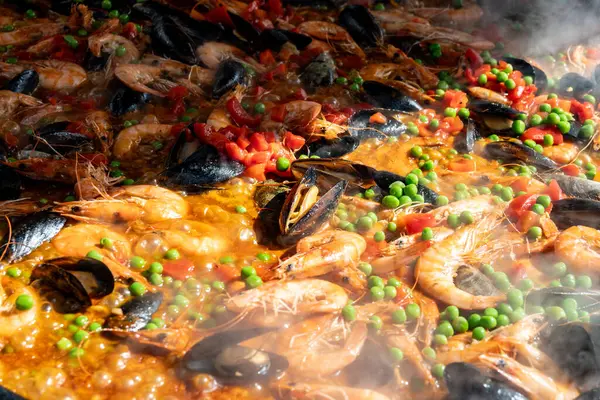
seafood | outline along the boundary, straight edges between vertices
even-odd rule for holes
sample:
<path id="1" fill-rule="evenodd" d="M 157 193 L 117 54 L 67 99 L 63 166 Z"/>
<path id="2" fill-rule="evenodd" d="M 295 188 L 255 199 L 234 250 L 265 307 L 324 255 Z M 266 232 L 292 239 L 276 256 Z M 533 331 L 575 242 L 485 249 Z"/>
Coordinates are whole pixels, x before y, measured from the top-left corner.
<path id="1" fill-rule="evenodd" d="M 0 75 L 5 77 L 9 76 L 13 76 L 18 74 L 29 68 L 35 70 L 39 75 L 40 86 L 45 89 L 50 90 L 60 90 L 69 91 L 75 89 L 83 84 L 87 79 L 87 72 L 77 64 L 73 63 L 55 60 L 27 62 L 20 65 L 12 65 L 4 63 L 0 63 Z"/>

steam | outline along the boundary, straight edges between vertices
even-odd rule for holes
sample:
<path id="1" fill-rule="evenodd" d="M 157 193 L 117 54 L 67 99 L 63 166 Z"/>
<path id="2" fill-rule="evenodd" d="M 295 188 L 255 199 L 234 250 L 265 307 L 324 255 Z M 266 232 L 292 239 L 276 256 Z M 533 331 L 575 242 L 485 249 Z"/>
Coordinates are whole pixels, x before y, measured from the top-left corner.
<path id="1" fill-rule="evenodd" d="M 523 55 L 534 56 L 541 56 L 549 54 L 555 54 L 566 49 L 570 46 L 584 44 L 600 44 L 600 0 L 533 0 L 529 1 L 517 0 L 481 0 L 482 7 L 486 10 L 486 14 L 492 16 L 497 24 L 504 30 L 503 34 Z"/>

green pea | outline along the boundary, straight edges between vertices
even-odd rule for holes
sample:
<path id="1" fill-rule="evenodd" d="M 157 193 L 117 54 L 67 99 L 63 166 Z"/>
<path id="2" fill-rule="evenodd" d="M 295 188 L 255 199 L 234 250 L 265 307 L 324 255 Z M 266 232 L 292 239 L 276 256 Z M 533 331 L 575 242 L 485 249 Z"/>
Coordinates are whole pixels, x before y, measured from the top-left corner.
<path id="1" fill-rule="evenodd" d="M 388 286 L 392 286 L 397 288 L 402 286 L 402 283 L 397 278 L 393 277 L 388 279 L 387 284 Z"/>
<path id="2" fill-rule="evenodd" d="M 448 107 L 444 110 L 444 115 L 447 117 L 456 117 L 457 112 L 456 108 Z"/>
<path id="3" fill-rule="evenodd" d="M 520 289 L 525 292 L 529 291 L 530 290 L 534 287 L 534 282 L 530 279 L 522 279 L 518 284 L 519 289 Z"/>
<path id="4" fill-rule="evenodd" d="M 367 283 L 369 288 L 376 287 L 378 287 L 383 288 L 385 285 L 383 279 L 380 277 L 375 275 L 368 277 Z"/>
<path id="5" fill-rule="evenodd" d="M 444 206 L 450 203 L 448 197 L 441 195 L 436 199 L 436 205 L 439 206 Z"/>
<path id="6" fill-rule="evenodd" d="M 90 250 L 86 255 L 86 257 L 95 259 L 101 261 L 102 261 L 103 257 L 99 252 L 95 250 Z"/>
<path id="7" fill-rule="evenodd" d="M 261 278 L 257 275 L 251 275 L 245 279 L 246 286 L 251 289 L 256 288 L 262 285 L 263 282 Z"/>
<path id="8" fill-rule="evenodd" d="M 436 333 L 439 334 L 443 335 L 447 337 L 450 337 L 454 335 L 454 329 L 449 321 L 442 321 L 438 326 L 436 329 Z"/>
<path id="9" fill-rule="evenodd" d="M 382 231 L 377 231 L 373 236 L 375 242 L 381 242 L 385 240 L 385 233 Z"/>
<path id="10" fill-rule="evenodd" d="M 551 106 L 549 104 L 545 103 L 543 105 L 542 103 L 539 107 L 540 112 L 544 112 L 549 113 L 551 112 Z"/>
<path id="11" fill-rule="evenodd" d="M 427 228 L 424 228 L 421 234 L 422 241 L 423 240 L 429 240 L 433 239 L 433 232 L 431 228 L 429 227 L 425 227 Z"/>
<path id="12" fill-rule="evenodd" d="M 176 260 L 180 258 L 180 254 L 179 254 L 178 250 L 174 249 L 170 249 L 164 254 L 164 258 L 170 260 Z"/>
<path id="13" fill-rule="evenodd" d="M 387 226 L 387 230 L 391 232 L 395 232 L 397 229 L 397 224 L 393 222 L 389 222 Z"/>
<path id="14" fill-rule="evenodd" d="M 405 310 L 401 307 L 399 307 L 399 308 L 392 312 L 392 319 L 393 323 L 397 324 L 401 324 L 405 323 L 407 319 L 407 315 Z"/>
<path id="15" fill-rule="evenodd" d="M 574 275 L 572 274 L 567 274 L 561 278 L 561 284 L 566 287 L 570 287 L 572 288 L 576 286 L 576 279 Z"/>
<path id="16" fill-rule="evenodd" d="M 493 276 L 491 275 L 495 272 L 493 267 L 489 264 L 483 263 L 480 268 L 484 275 L 489 276 Z"/>
<path id="17" fill-rule="evenodd" d="M 33 297 L 29 295 L 25 294 L 20 294 L 17 298 L 15 302 L 15 305 L 18 310 L 23 311 L 31 309 L 33 307 L 34 303 Z"/>
<path id="18" fill-rule="evenodd" d="M 396 298 L 397 295 L 397 291 L 396 287 L 392 286 L 385 286 L 383 290 L 384 290 L 384 297 L 387 299 L 392 299 Z"/>
<path id="19" fill-rule="evenodd" d="M 370 292 L 371 300 L 374 301 L 378 301 L 382 300 L 385 296 L 384 288 L 383 290 L 380 286 L 375 286 L 371 288 L 370 287 Z"/>
<path id="20" fill-rule="evenodd" d="M 141 296 L 145 293 L 147 289 L 146 288 L 142 283 L 138 282 L 133 282 L 129 287 L 130 293 L 134 296 Z"/>
<path id="21" fill-rule="evenodd" d="M 263 114 L 264 113 L 266 109 L 265 104 L 264 104 L 260 102 L 255 104 L 254 109 L 255 113 L 259 114 Z"/>
<path id="22" fill-rule="evenodd" d="M 342 309 L 342 314 L 343 318 L 347 321 L 354 321 L 356 318 L 356 311 L 355 307 L 349 304 Z"/>
<path id="23" fill-rule="evenodd" d="M 454 229 L 458 228 L 460 225 L 461 224 L 459 215 L 455 214 L 450 214 L 449 216 L 448 214 L 447 222 L 450 227 Z"/>
<path id="24" fill-rule="evenodd" d="M 134 268 L 138 268 L 140 269 L 144 267 L 146 263 L 146 260 L 143 258 L 139 256 L 132 256 L 130 260 L 130 266 Z"/>
<path id="25" fill-rule="evenodd" d="M 576 286 L 585 289 L 590 289 L 592 286 L 592 280 L 589 276 L 583 275 L 582 276 L 578 276 L 576 279 Z"/>
<path id="26" fill-rule="evenodd" d="M 480 327 L 482 327 L 488 330 L 490 330 L 494 329 L 497 325 L 497 321 L 495 317 L 491 316 L 483 316 L 480 321 Z"/>
<path id="27" fill-rule="evenodd" d="M 478 78 L 478 84 L 482 86 L 484 86 L 487 82 L 488 80 L 486 75 L 485 74 L 481 74 Z"/>
<path id="28" fill-rule="evenodd" d="M 566 319 L 566 315 L 564 310 L 560 307 L 556 306 L 550 306 L 552 307 L 547 307 L 545 310 L 546 315 L 552 320 L 557 321 L 564 319 Z"/>
<path id="29" fill-rule="evenodd" d="M 519 135 L 523 134 L 526 128 L 525 124 L 523 121 L 519 120 L 515 120 L 512 124 L 512 129 L 515 134 Z"/>
<path id="30" fill-rule="evenodd" d="M 459 311 L 458 307 L 452 305 L 445 308 L 444 313 L 449 321 L 451 321 L 459 317 Z"/>
<path id="31" fill-rule="evenodd" d="M 389 353 L 391 357 L 395 362 L 399 362 L 403 360 L 404 356 L 402 350 L 398 348 L 394 347 L 392 347 L 389 349 Z"/>
<path id="32" fill-rule="evenodd" d="M 469 328 L 469 324 L 466 318 L 462 317 L 458 317 L 453 319 L 452 322 L 452 326 L 455 332 L 458 333 L 462 333 L 466 332 Z"/>
<path id="33" fill-rule="evenodd" d="M 289 159 L 285 157 L 279 157 L 276 162 L 276 167 L 278 171 L 286 171 L 289 169 L 290 165 L 291 164 Z"/>
<path id="34" fill-rule="evenodd" d="M 392 209 L 399 207 L 400 203 L 400 201 L 397 197 L 390 195 L 383 197 L 381 203 L 386 207 Z"/>
<path id="35" fill-rule="evenodd" d="M 468 225 L 473 223 L 474 222 L 474 218 L 471 212 L 466 210 L 460 213 L 460 221 L 465 224 Z"/>
<path id="36" fill-rule="evenodd" d="M 414 320 L 419 318 L 421 314 L 421 311 L 419 305 L 414 303 L 411 303 L 406 306 L 406 313 L 409 320 Z"/>

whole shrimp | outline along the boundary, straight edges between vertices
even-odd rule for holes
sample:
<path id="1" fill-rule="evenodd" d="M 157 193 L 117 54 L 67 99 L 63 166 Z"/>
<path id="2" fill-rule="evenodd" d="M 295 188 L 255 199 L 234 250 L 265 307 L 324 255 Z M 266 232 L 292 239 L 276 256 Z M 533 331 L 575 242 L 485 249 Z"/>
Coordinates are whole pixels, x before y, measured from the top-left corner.
<path id="1" fill-rule="evenodd" d="M 299 279 L 324 275 L 332 271 L 341 272 L 349 277 L 351 285 L 361 287 L 365 286 L 356 268 L 362 254 L 366 249 L 366 242 L 363 237 L 355 233 L 338 230 L 326 231 L 301 239 L 297 244 L 296 249 L 297 253 L 273 268 L 276 279 L 293 278 Z"/>
<path id="2" fill-rule="evenodd" d="M 138 150 L 141 143 L 149 143 L 157 141 L 164 142 L 175 138 L 170 134 L 174 125 L 164 124 L 145 124 L 141 123 L 124 129 L 118 135 L 114 142 L 113 150 L 113 154 L 117 159 L 126 160 L 132 160 L 140 157 Z"/>
<path id="3" fill-rule="evenodd" d="M 39 74 L 40 84 L 41 87 L 48 90 L 61 90 L 70 91 L 82 85 L 87 79 L 87 72 L 80 66 L 74 63 L 56 60 L 47 60 L 43 61 L 23 61 L 18 64 L 14 64 L 0 63 L 0 76 L 10 79 L 20 73 L 29 68 L 33 69 Z"/>
<path id="4" fill-rule="evenodd" d="M 109 33 L 103 34 L 95 34 L 89 37 L 88 42 L 89 50 L 94 56 L 99 57 L 104 53 L 110 54 L 111 62 L 115 65 L 131 63 L 133 61 L 139 59 L 140 53 L 134 43 L 122 36 L 116 35 Z M 122 55 L 118 55 L 117 49 L 121 48 L 126 49 Z"/>
<path id="5" fill-rule="evenodd" d="M 64 31 L 64 25 L 58 23 L 46 22 L 36 23 L 37 24 L 25 25 L 12 31 L 0 33 L 0 45 L 5 46 L 9 45 L 20 46 L 34 42 L 44 37 L 60 34 Z"/>
<path id="6" fill-rule="evenodd" d="M 600 265 L 600 254 L 597 250 L 600 245 L 600 231 L 591 227 L 581 226 L 572 226 L 559 234 L 554 244 L 555 253 L 558 257 L 566 262 L 574 270 L 580 273 L 589 273 L 597 270 Z"/>
<path id="7" fill-rule="evenodd" d="M 505 299 L 505 295 L 474 295 L 459 288 L 455 284 L 454 279 L 459 267 L 465 264 L 465 258 L 485 242 L 486 236 L 499 225 L 500 220 L 497 215 L 492 215 L 485 218 L 476 224 L 466 226 L 460 229 L 454 234 L 442 241 L 434 244 L 422 254 L 417 263 L 415 273 L 415 277 L 423 290 L 434 298 L 449 304 L 453 304 L 463 309 L 483 309 L 489 307 L 494 307 L 496 303 Z"/>
<path id="8" fill-rule="evenodd" d="M 27 107 L 29 108 L 42 105 L 43 103 L 35 97 L 20 93 L 16 93 L 11 91 L 5 90 L 0 90 L 0 116 L 4 118 L 8 118 L 12 115 L 21 107 Z"/>

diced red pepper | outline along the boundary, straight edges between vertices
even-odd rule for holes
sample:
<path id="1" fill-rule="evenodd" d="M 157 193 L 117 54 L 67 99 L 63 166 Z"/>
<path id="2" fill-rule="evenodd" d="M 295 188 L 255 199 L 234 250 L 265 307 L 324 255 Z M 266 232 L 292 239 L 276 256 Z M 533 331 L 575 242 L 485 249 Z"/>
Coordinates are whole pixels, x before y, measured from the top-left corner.
<path id="1" fill-rule="evenodd" d="M 554 180 L 551 180 L 546 189 L 543 193 L 547 195 L 551 198 L 552 201 L 555 201 L 563 199 L 565 197 L 562 190 L 559 185 L 557 181 L 553 179 Z"/>
<path id="2" fill-rule="evenodd" d="M 285 146 L 293 151 L 297 151 L 298 150 L 304 146 L 306 140 L 302 137 L 297 135 L 295 135 L 288 131 L 285 135 L 284 138 L 283 142 Z"/>
<path id="3" fill-rule="evenodd" d="M 181 99 L 187 96 L 189 92 L 187 88 L 184 86 L 176 86 L 172 88 L 171 88 L 167 94 L 167 98 L 173 101 Z"/>
<path id="4" fill-rule="evenodd" d="M 263 134 L 256 132 L 252 134 L 250 138 L 251 146 L 254 151 L 265 151 L 269 149 L 269 145 L 265 138 Z"/>
<path id="5" fill-rule="evenodd" d="M 206 13 L 204 13 L 204 17 L 210 22 L 216 23 L 220 23 L 228 27 L 234 28 L 235 27 L 232 20 L 228 13 L 226 6 L 222 5 L 214 8 L 210 10 Z"/>
<path id="6" fill-rule="evenodd" d="M 510 184 L 510 186 L 516 194 L 517 193 L 521 191 L 526 192 L 527 192 L 529 188 L 531 178 L 529 178 L 525 176 L 521 176 L 521 177 L 516 178 L 514 182 Z"/>
<path id="7" fill-rule="evenodd" d="M 567 164 L 567 165 L 560 167 L 560 168 L 564 174 L 571 176 L 575 176 L 575 177 L 579 176 L 580 172 L 580 169 L 574 164 Z"/>
<path id="8" fill-rule="evenodd" d="M 422 232 L 425 227 L 431 227 L 435 226 L 435 217 L 430 214 L 409 214 L 404 217 L 405 226 L 408 234 L 413 234 L 417 233 Z"/>
<path id="9" fill-rule="evenodd" d="M 459 108 L 466 107 L 468 100 L 466 93 L 458 90 L 447 90 L 444 95 L 443 102 L 444 106 L 446 107 Z"/>
<path id="10" fill-rule="evenodd" d="M 306 92 L 303 88 L 298 88 L 295 92 L 293 97 L 297 100 L 305 100 L 309 97 L 308 96 Z"/>
<path id="11" fill-rule="evenodd" d="M 268 49 L 261 52 L 260 51 L 259 57 L 260 63 L 263 65 L 272 65 L 276 63 L 276 61 L 271 50 Z"/>
<path id="12" fill-rule="evenodd" d="M 232 97 L 226 102 L 226 107 L 233 121 L 238 125 L 246 125 L 251 127 L 255 127 L 259 125 L 261 121 L 260 116 L 252 116 L 246 112 L 237 98 Z"/>
<path id="13" fill-rule="evenodd" d="M 274 132 L 264 132 L 263 134 L 265 138 L 266 141 L 270 144 L 271 144 L 277 141 L 277 138 Z"/>
<path id="14" fill-rule="evenodd" d="M 507 214 L 509 217 L 517 219 L 524 215 L 526 212 L 530 211 L 532 206 L 536 203 L 537 199 L 541 195 L 537 194 L 525 194 L 515 198 L 511 201 L 507 210 Z M 550 212 L 552 208 L 552 203 L 546 208 L 546 212 Z"/>
<path id="15" fill-rule="evenodd" d="M 250 166 L 258 164 L 265 164 L 270 159 L 271 155 L 272 154 L 268 151 L 258 151 L 247 155 L 246 160 L 245 158 L 244 163 L 246 166 Z"/>
<path id="16" fill-rule="evenodd" d="M 479 53 L 478 53 L 474 50 L 470 48 L 465 52 L 465 56 L 469 62 L 470 66 L 474 69 L 476 69 L 483 65 L 483 60 Z"/>
<path id="17" fill-rule="evenodd" d="M 203 123 L 195 123 L 194 126 L 194 132 L 197 137 L 204 143 L 210 144 L 217 148 L 221 152 L 225 151 L 225 146 L 229 141 L 224 135 L 220 133 L 215 131 L 212 127 Z"/>
<path id="18" fill-rule="evenodd" d="M 523 141 L 528 140 L 532 140 L 539 144 L 543 144 L 545 135 L 548 134 L 552 136 L 555 144 L 559 144 L 563 143 L 563 136 L 560 132 L 556 127 L 533 127 L 526 130 L 520 138 Z"/>
<path id="19" fill-rule="evenodd" d="M 459 172 L 470 172 L 475 170 L 475 161 L 471 159 L 466 159 L 462 159 L 454 160 L 449 163 L 448 165 L 448 169 L 452 171 Z"/>
<path id="20" fill-rule="evenodd" d="M 246 158 L 248 156 L 248 152 L 244 149 L 241 148 L 238 144 L 233 142 L 230 142 L 225 144 L 225 149 L 227 153 L 228 156 L 233 160 L 243 162 Z"/>
<path id="21" fill-rule="evenodd" d="M 124 25 L 122 33 L 123 36 L 129 39 L 133 39 L 137 36 L 138 32 L 136 27 L 134 23 L 132 22 L 128 22 L 128 23 Z"/>
<path id="22" fill-rule="evenodd" d="M 175 279 L 182 281 L 192 276 L 192 272 L 194 271 L 195 267 L 192 261 L 185 259 L 180 259 L 178 260 L 166 261 L 162 263 L 163 265 L 163 274 L 173 277 Z"/>
<path id="23" fill-rule="evenodd" d="M 236 141 L 236 143 L 240 148 L 245 149 L 251 144 L 247 137 L 244 135 L 240 135 Z"/>
<path id="24" fill-rule="evenodd" d="M 564 111 L 566 112 L 570 112 L 572 106 L 572 102 L 571 100 L 561 99 L 557 97 L 551 99 L 547 99 L 545 102 L 554 108 L 555 107 L 560 108 Z"/>
<path id="25" fill-rule="evenodd" d="M 259 181 L 262 181 L 266 180 L 265 172 L 266 164 L 258 164 L 250 166 L 249 166 L 244 173 L 245 176 L 254 178 Z"/>
<path id="26" fill-rule="evenodd" d="M 584 121 L 593 117 L 594 113 L 594 107 L 592 103 L 586 102 L 582 103 L 578 101 L 573 99 L 571 102 L 570 112 L 577 115 L 580 122 L 584 122 Z"/>

